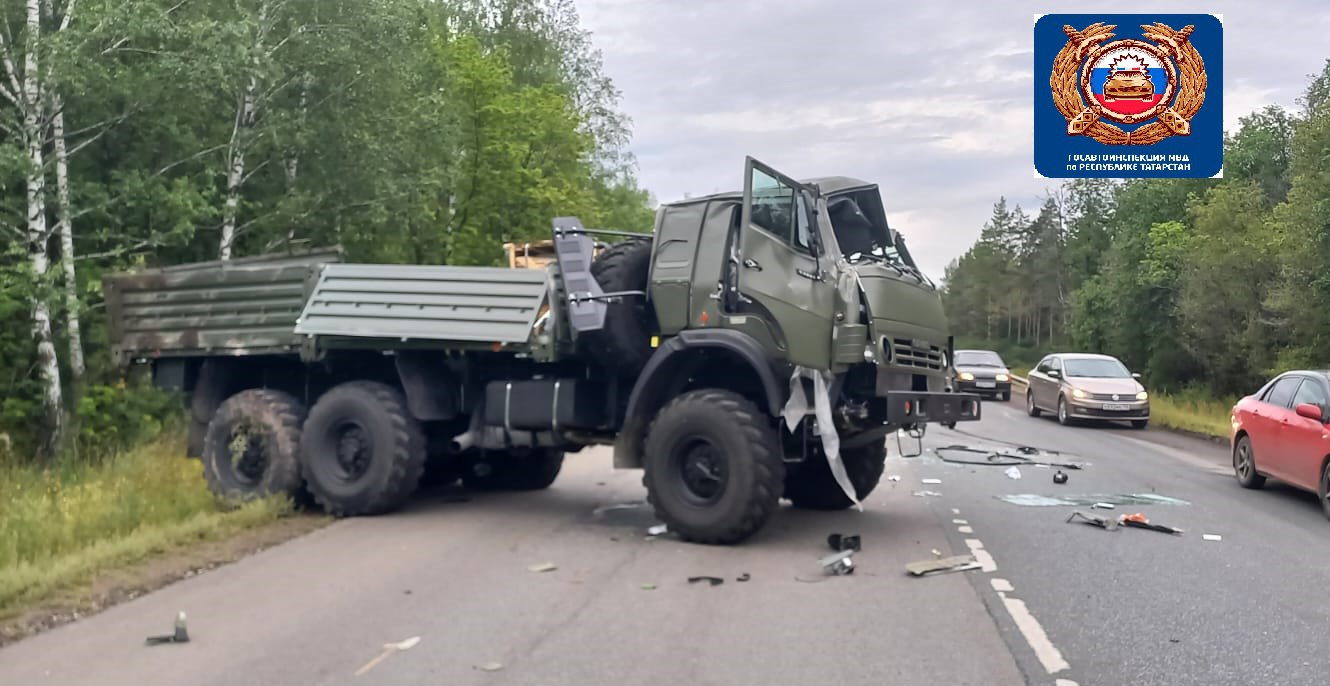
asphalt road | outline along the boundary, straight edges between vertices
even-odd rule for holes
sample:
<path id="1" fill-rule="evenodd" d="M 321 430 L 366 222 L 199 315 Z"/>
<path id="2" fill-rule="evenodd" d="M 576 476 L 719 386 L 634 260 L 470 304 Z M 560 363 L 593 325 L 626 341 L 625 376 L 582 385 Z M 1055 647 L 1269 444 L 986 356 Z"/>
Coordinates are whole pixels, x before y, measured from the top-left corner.
<path id="1" fill-rule="evenodd" d="M 1131 684 L 1302 684 L 1323 682 L 1330 604 L 1322 590 L 1330 579 L 1330 523 L 1321 516 L 1315 499 L 1276 485 L 1255 493 L 1240 489 L 1228 474 L 1224 447 L 1145 431 L 1068 428 L 1026 416 L 1016 403 L 986 403 L 984 421 L 960 427 L 969 433 L 1077 454 L 1060 456 L 1090 463 L 1061 486 L 1051 482 L 1052 470 L 1025 466 L 1015 481 L 1000 467 L 951 465 L 930 454 L 889 460 L 886 479 L 861 512 L 807 513 L 784 509 L 769 528 L 744 546 L 721 549 L 644 536 L 651 523 L 637 472 L 613 472 L 607 451 L 573 455 L 554 488 L 541 493 L 477 495 L 458 503 L 447 493 L 425 494 L 410 510 L 386 517 L 349 520 L 0 650 L 0 684 L 79 686 L 326 684 L 695 684 Z M 1111 532 L 1064 521 L 1074 507 L 1017 505 L 994 498 L 1006 494 L 1072 495 L 1156 492 L 1188 504 L 1121 506 L 1105 515 L 1142 511 L 1154 521 L 1182 528 L 1182 536 L 1130 529 Z M 817 564 L 833 531 L 861 534 L 864 546 L 855 575 L 822 579 Z M 919 579 L 905 575 L 905 563 L 973 548 L 985 568 Z M 179 609 L 190 616 L 190 644 L 145 647 L 143 637 L 168 632 Z M 929 432 L 927 448 L 982 440 L 940 429 Z M 383 651 L 383 644 L 416 637 L 420 642 L 355 675 Z M 686 582 L 694 574 L 724 577 L 722 586 Z M 549 562 L 558 569 L 534 573 L 529 567 Z M 1219 542 L 1203 541 L 1202 532 L 1223 535 Z"/>

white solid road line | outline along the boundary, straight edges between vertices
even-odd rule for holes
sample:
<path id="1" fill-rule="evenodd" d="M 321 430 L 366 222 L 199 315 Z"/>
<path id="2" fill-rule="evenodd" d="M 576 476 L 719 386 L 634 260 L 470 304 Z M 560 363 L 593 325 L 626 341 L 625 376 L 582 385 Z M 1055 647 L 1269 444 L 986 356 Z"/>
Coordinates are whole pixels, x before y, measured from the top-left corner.
<path id="1" fill-rule="evenodd" d="M 971 538 L 965 540 L 966 545 L 969 547 L 977 562 L 981 563 L 981 571 L 986 572 L 992 572 L 997 570 L 996 564 L 992 556 L 984 549 L 981 541 L 977 539 Z"/>

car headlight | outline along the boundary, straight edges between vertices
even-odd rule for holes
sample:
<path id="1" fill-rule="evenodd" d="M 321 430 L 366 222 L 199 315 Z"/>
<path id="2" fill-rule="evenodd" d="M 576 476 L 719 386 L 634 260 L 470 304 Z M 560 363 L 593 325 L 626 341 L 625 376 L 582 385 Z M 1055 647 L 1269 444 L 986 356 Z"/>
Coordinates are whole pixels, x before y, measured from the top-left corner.
<path id="1" fill-rule="evenodd" d="M 973 373 L 967 372 L 959 372 L 958 378 L 962 380 L 969 381 L 974 380 L 974 376 Z"/>
<path id="2" fill-rule="evenodd" d="M 1000 382 L 1005 382 L 1009 381 L 1009 376 L 1006 374 L 996 374 L 996 380 Z"/>
<path id="3" fill-rule="evenodd" d="M 1079 389 L 1073 389 L 1072 392 L 1073 397 L 1080 399 L 1083 399 L 1087 397 L 1087 394 L 1083 390 Z"/>
<path id="4" fill-rule="evenodd" d="M 1136 399 L 1141 401 L 1148 400 L 1148 392 L 1143 391 L 1136 393 Z"/>

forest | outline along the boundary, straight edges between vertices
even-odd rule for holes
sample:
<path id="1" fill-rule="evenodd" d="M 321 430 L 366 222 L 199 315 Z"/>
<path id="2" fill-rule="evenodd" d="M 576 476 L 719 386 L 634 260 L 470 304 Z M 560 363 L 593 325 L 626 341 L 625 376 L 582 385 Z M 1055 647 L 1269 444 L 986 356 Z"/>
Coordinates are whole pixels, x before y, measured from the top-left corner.
<path id="1" fill-rule="evenodd" d="M 111 365 L 100 292 L 102 274 L 127 268 L 233 258 L 290 248 L 342 245 L 350 261 L 449 264 L 499 264 L 505 240 L 546 237 L 552 216 L 576 214 L 589 224 L 649 231 L 653 201 L 635 182 L 633 158 L 626 151 L 630 122 L 618 109 L 618 94 L 570 0 L 8 0 L 0 40 L 0 242 L 0 432 L 7 460 L 48 462 L 62 455 L 107 455 L 155 435 L 175 404 Z"/>
<path id="2" fill-rule="evenodd" d="M 944 279 L 946 310 L 958 339 L 1000 350 L 1012 366 L 1029 366 L 1056 348 L 1116 355 L 1134 371 L 1141 372 L 1152 390 L 1229 399 L 1254 391 L 1271 375 L 1288 369 L 1330 367 L 1330 211 L 1330 59 L 1320 74 L 1311 76 L 1294 112 L 1272 105 L 1242 117 L 1237 131 L 1226 131 L 1222 179 L 1071 180 L 1046 193 L 1039 208 L 1025 209 L 998 198 L 977 242 L 947 267 Z"/>

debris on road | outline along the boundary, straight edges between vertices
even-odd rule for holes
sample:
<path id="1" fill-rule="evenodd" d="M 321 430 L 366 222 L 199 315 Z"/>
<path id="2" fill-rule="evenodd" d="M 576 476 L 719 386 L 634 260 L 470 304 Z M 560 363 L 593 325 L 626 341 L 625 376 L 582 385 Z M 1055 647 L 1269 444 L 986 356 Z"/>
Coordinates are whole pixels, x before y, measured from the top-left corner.
<path id="1" fill-rule="evenodd" d="M 1077 519 L 1085 520 L 1082 522 L 1088 525 L 1095 526 L 1110 531 L 1116 531 L 1119 523 L 1115 520 L 1094 515 L 1087 515 L 1079 511 L 1075 511 L 1068 517 L 1067 522 L 1069 523 Z"/>
<path id="2" fill-rule="evenodd" d="M 856 552 L 862 551 L 860 535 L 846 535 L 838 533 L 833 533 L 828 536 L 827 541 L 828 545 L 833 551 L 838 552 L 849 550 Z"/>
<path id="3" fill-rule="evenodd" d="M 736 578 L 736 582 L 745 582 L 750 581 L 751 577 L 749 573 L 745 572 Z"/>
<path id="4" fill-rule="evenodd" d="M 977 569 L 983 567 L 972 555 L 959 555 L 945 558 L 912 562 L 906 565 L 907 571 L 914 576 L 919 576 Z"/>
<path id="5" fill-rule="evenodd" d="M 922 491 L 914 491 L 912 494 L 913 496 L 918 497 L 941 496 L 941 493 L 929 490 Z"/>
<path id="6" fill-rule="evenodd" d="M 1042 465 L 1075 470 L 1082 469 L 1086 463 L 1054 461 L 1037 459 L 1032 456 L 1046 454 L 1036 449 L 1018 450 L 1022 454 L 979 448 L 957 444 L 932 449 L 938 458 L 946 462 L 957 464 L 988 466 Z M 957 453 L 980 456 L 967 459 L 949 455 L 949 453 Z"/>
<path id="7" fill-rule="evenodd" d="M 887 477 L 889 481 L 893 482 L 897 482 L 901 481 L 901 477 L 898 475 L 890 475 Z"/>
<path id="8" fill-rule="evenodd" d="M 1182 534 L 1184 530 L 1157 524 L 1153 524 L 1141 513 L 1135 513 L 1130 515 L 1124 514 L 1119 516 L 1119 524 L 1127 527 L 1138 528 L 1172 534 Z"/>
<path id="9" fill-rule="evenodd" d="M 500 663 L 496 662 L 491 662 L 480 665 L 478 665 L 474 668 L 481 671 L 494 672 L 502 670 L 504 666 Z"/>
<path id="10" fill-rule="evenodd" d="M 546 562 L 528 567 L 530 571 L 539 573 L 553 571 L 557 569 L 557 566 L 552 563 Z"/>
<path id="11" fill-rule="evenodd" d="M 1137 493 L 1135 494 L 1097 494 L 1050 496 L 1038 494 L 1009 494 L 994 496 L 995 498 L 1014 505 L 1039 507 L 1046 506 L 1065 506 L 1088 507 L 1105 504 L 1123 506 L 1190 505 L 1188 501 L 1150 493 Z"/>
<path id="12" fill-rule="evenodd" d="M 1067 483 L 1068 479 L 1068 475 L 1059 469 L 1053 476 L 1053 482 L 1056 484 L 1063 484 Z"/>
<path id="13" fill-rule="evenodd" d="M 821 559 L 819 563 L 822 567 L 825 574 L 836 576 L 852 574 L 856 570 L 852 557 L 855 552 L 854 550 L 844 550 Z"/>
<path id="14" fill-rule="evenodd" d="M 923 478 L 920 483 L 927 484 L 942 484 L 941 480 L 936 478 Z"/>
<path id="15" fill-rule="evenodd" d="M 1017 480 L 1021 479 L 1022 475 L 1018 467 L 1012 466 L 1005 471 L 1005 473 L 1010 479 Z"/>
<path id="16" fill-rule="evenodd" d="M 170 643 L 186 643 L 190 641 L 187 629 L 187 623 L 185 611 L 180 611 L 175 620 L 173 633 L 169 635 L 149 636 L 146 640 L 146 645 L 158 645 Z"/>
<path id="17" fill-rule="evenodd" d="M 1221 541 L 1223 536 L 1212 534 L 1203 534 L 1202 536 L 1203 540 L 1208 541 Z"/>
<path id="18" fill-rule="evenodd" d="M 667 525 L 662 524 L 650 526 L 647 530 L 648 536 L 659 536 L 665 534 L 668 530 Z"/>
<path id="19" fill-rule="evenodd" d="M 704 581 L 708 581 L 711 586 L 717 586 L 724 583 L 724 579 L 712 576 L 694 576 L 688 578 L 688 583 L 692 584 Z"/>
<path id="20" fill-rule="evenodd" d="M 593 516 L 601 516 L 607 512 L 614 511 L 623 510 L 640 509 L 646 507 L 644 500 L 630 503 L 619 503 L 599 506 L 593 510 Z"/>
<path id="21" fill-rule="evenodd" d="M 356 677 L 364 674 L 394 653 L 410 649 L 420 642 L 420 636 L 415 636 L 396 643 L 388 643 L 383 645 L 383 652 L 367 663 L 354 673 Z"/>
<path id="22" fill-rule="evenodd" d="M 1097 502 L 1091 505 L 1091 509 L 1115 509 L 1116 506 L 1114 504 L 1105 502 Z"/>
<path id="23" fill-rule="evenodd" d="M 650 583 L 643 583 L 640 588 L 643 590 L 654 590 L 657 588 L 656 584 Z"/>

